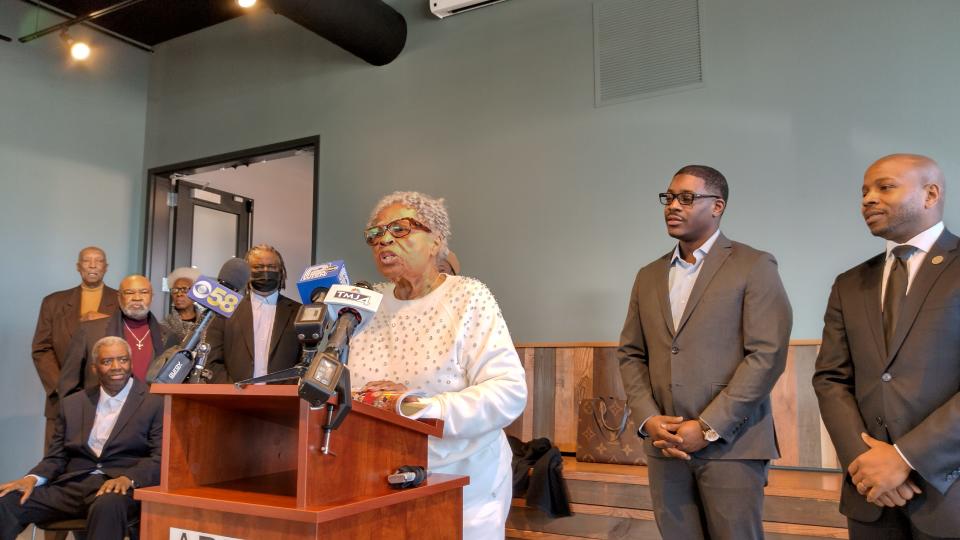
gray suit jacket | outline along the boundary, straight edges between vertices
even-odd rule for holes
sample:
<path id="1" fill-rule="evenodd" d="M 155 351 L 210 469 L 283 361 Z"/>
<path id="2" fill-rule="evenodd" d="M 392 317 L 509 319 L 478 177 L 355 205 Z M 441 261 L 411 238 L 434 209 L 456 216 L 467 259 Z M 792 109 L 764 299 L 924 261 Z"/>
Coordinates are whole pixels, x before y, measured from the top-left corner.
<path id="1" fill-rule="evenodd" d="M 668 285 L 669 267 L 672 251 L 641 269 L 636 277 L 618 351 L 621 373 L 633 417 L 638 424 L 654 414 L 681 415 L 686 419 L 703 418 L 722 438 L 696 453 L 696 457 L 711 459 L 773 459 L 779 457 L 769 395 L 784 368 L 792 322 L 792 311 L 772 255 L 730 240 L 721 234 L 705 258 L 677 330 L 673 328 Z M 644 445 L 648 454 L 661 455 L 648 439 Z"/>
<path id="2" fill-rule="evenodd" d="M 960 490 L 956 482 L 960 475 L 960 263 L 957 237 L 945 230 L 924 260 L 911 285 L 890 350 L 886 349 L 881 309 L 881 288 L 884 253 L 838 276 L 832 288 L 824 320 L 823 340 L 813 380 L 822 415 L 844 470 L 859 455 L 869 448 L 861 441 L 860 432 L 897 445 L 918 473 L 912 475 L 925 492 L 912 500 L 906 507 L 915 526 L 929 535 L 960 536 Z M 847 474 L 841 497 L 841 513 L 861 521 L 875 521 L 882 511 L 858 494 Z"/>

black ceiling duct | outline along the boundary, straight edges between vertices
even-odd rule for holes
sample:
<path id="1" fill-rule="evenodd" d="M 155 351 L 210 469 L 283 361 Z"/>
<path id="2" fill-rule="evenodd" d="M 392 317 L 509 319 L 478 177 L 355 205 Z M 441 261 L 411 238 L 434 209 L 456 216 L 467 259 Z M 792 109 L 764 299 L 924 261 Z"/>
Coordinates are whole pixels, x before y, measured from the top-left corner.
<path id="1" fill-rule="evenodd" d="M 406 42 L 407 26 L 404 17 L 381 0 L 264 0 L 266 4 L 277 13 L 286 17 L 373 65 L 380 66 L 388 64 L 400 54 Z"/>

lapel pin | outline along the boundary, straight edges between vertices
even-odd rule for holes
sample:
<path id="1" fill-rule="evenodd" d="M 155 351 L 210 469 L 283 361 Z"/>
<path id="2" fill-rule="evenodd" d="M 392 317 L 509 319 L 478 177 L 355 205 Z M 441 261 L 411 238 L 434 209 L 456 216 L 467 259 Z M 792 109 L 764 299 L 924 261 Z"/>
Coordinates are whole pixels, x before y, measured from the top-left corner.
<path id="1" fill-rule="evenodd" d="M 935 265 L 938 265 L 943 262 L 943 257 L 939 255 L 934 257 L 933 258 L 931 262 Z"/>

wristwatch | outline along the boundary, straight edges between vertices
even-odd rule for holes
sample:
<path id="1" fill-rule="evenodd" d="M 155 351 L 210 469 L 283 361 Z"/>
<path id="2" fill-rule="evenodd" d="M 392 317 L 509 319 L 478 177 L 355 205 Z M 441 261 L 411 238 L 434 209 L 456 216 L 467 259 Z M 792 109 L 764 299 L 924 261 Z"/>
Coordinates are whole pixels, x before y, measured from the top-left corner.
<path id="1" fill-rule="evenodd" d="M 708 442 L 713 442 L 718 441 L 720 437 L 718 433 L 713 429 L 705 422 L 701 419 L 698 418 L 698 421 L 702 430 L 704 439 Z"/>

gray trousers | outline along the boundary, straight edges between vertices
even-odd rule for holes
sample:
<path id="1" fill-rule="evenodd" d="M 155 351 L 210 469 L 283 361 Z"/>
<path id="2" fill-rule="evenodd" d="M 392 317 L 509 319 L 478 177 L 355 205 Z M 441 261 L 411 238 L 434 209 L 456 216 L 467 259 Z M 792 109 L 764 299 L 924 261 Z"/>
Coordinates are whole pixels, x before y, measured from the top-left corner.
<path id="1" fill-rule="evenodd" d="M 688 461 L 647 455 L 649 478 L 655 517 L 661 535 L 664 539 L 745 540 L 764 538 L 762 525 L 763 491 L 767 480 L 768 460 L 710 460 L 694 458 Z"/>

